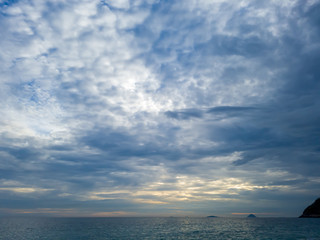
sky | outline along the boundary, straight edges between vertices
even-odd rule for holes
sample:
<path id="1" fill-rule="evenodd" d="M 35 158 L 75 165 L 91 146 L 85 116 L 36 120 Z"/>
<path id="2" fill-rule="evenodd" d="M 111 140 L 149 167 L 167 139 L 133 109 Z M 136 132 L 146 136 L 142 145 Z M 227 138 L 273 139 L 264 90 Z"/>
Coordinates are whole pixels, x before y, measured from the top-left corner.
<path id="1" fill-rule="evenodd" d="M 0 215 L 100 217 L 145 216 L 241 216 L 251 213 L 264 217 L 298 217 L 320 194 L 320 0 L 134 0 L 0 0 Z"/>

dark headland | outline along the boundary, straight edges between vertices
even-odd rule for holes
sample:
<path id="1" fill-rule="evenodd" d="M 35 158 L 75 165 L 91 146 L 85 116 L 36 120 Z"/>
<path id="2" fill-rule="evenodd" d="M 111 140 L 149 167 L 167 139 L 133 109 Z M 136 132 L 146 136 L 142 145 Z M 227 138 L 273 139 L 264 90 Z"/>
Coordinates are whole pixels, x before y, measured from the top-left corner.
<path id="1" fill-rule="evenodd" d="M 318 198 L 314 203 L 309 206 L 304 210 L 302 216 L 301 214 L 300 218 L 320 218 L 320 198 Z"/>
<path id="2" fill-rule="evenodd" d="M 257 217 L 253 214 L 250 214 L 246 217 L 251 218 L 255 218 Z"/>

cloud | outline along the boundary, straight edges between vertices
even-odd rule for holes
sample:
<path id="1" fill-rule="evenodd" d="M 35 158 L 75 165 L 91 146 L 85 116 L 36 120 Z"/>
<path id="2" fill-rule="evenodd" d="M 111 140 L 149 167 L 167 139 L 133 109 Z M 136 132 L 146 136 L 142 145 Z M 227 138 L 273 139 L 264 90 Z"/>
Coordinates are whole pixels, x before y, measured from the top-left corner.
<path id="1" fill-rule="evenodd" d="M 319 185 L 318 170 L 319 106 L 319 19 L 318 14 L 319 4 L 315 1 L 187 1 L 183 3 L 164 1 L 46 1 L 4 1 L 0 3 L 1 58 L 0 75 L 0 102 L 0 173 L 1 205 L 6 211 L 60 214 L 65 209 L 70 209 L 70 215 L 139 215 L 201 214 L 218 211 L 222 214 L 251 211 L 250 206 L 254 207 L 256 212 L 277 212 L 286 207 L 288 200 L 300 195 L 294 203 L 299 207 L 312 200 Z M 282 213 L 287 216 L 299 215 L 291 205 Z"/>
<path id="2" fill-rule="evenodd" d="M 201 118 L 202 116 L 202 112 L 196 109 L 184 109 L 186 110 L 178 111 L 166 111 L 165 114 L 166 116 L 171 118 L 178 119 L 186 120 L 190 118 Z"/>
<path id="3" fill-rule="evenodd" d="M 204 115 L 209 113 L 210 114 L 214 115 L 217 119 L 220 118 L 227 118 L 232 117 L 239 116 L 244 113 L 249 113 L 253 110 L 258 110 L 254 107 L 253 107 L 231 106 L 216 106 L 218 107 L 213 107 L 206 109 L 184 109 L 171 111 L 167 111 L 164 113 L 167 117 L 179 120 L 188 120 L 192 118 L 202 118 L 206 117 Z"/>

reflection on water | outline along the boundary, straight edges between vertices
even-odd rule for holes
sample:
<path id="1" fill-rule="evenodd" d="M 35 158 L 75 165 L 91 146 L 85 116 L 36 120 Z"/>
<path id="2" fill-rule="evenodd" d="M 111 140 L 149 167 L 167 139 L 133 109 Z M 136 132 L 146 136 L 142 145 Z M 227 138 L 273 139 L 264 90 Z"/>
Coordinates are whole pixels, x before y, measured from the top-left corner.
<path id="1" fill-rule="evenodd" d="M 252 219 L 242 218 L 144 218 L 19 218 L 0 218 L 0 240 L 17 240 L 22 239 L 26 240 L 45 239 L 66 239 L 70 240 L 77 239 L 150 239 L 320 239 L 320 219 L 279 218 L 256 218 Z"/>

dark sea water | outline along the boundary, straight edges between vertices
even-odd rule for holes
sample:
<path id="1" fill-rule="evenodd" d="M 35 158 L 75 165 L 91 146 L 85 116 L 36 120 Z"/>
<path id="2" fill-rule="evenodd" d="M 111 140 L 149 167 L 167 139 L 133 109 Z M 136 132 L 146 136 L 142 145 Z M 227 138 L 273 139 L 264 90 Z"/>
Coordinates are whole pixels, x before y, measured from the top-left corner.
<path id="1" fill-rule="evenodd" d="M 279 218 L 255 218 L 251 219 L 245 218 L 21 218 L 14 217 L 10 218 L 0 218 L 0 240 L 16 240 L 57 239 L 61 240 L 66 239 L 70 240 L 107 239 L 320 239 L 320 219 Z"/>

